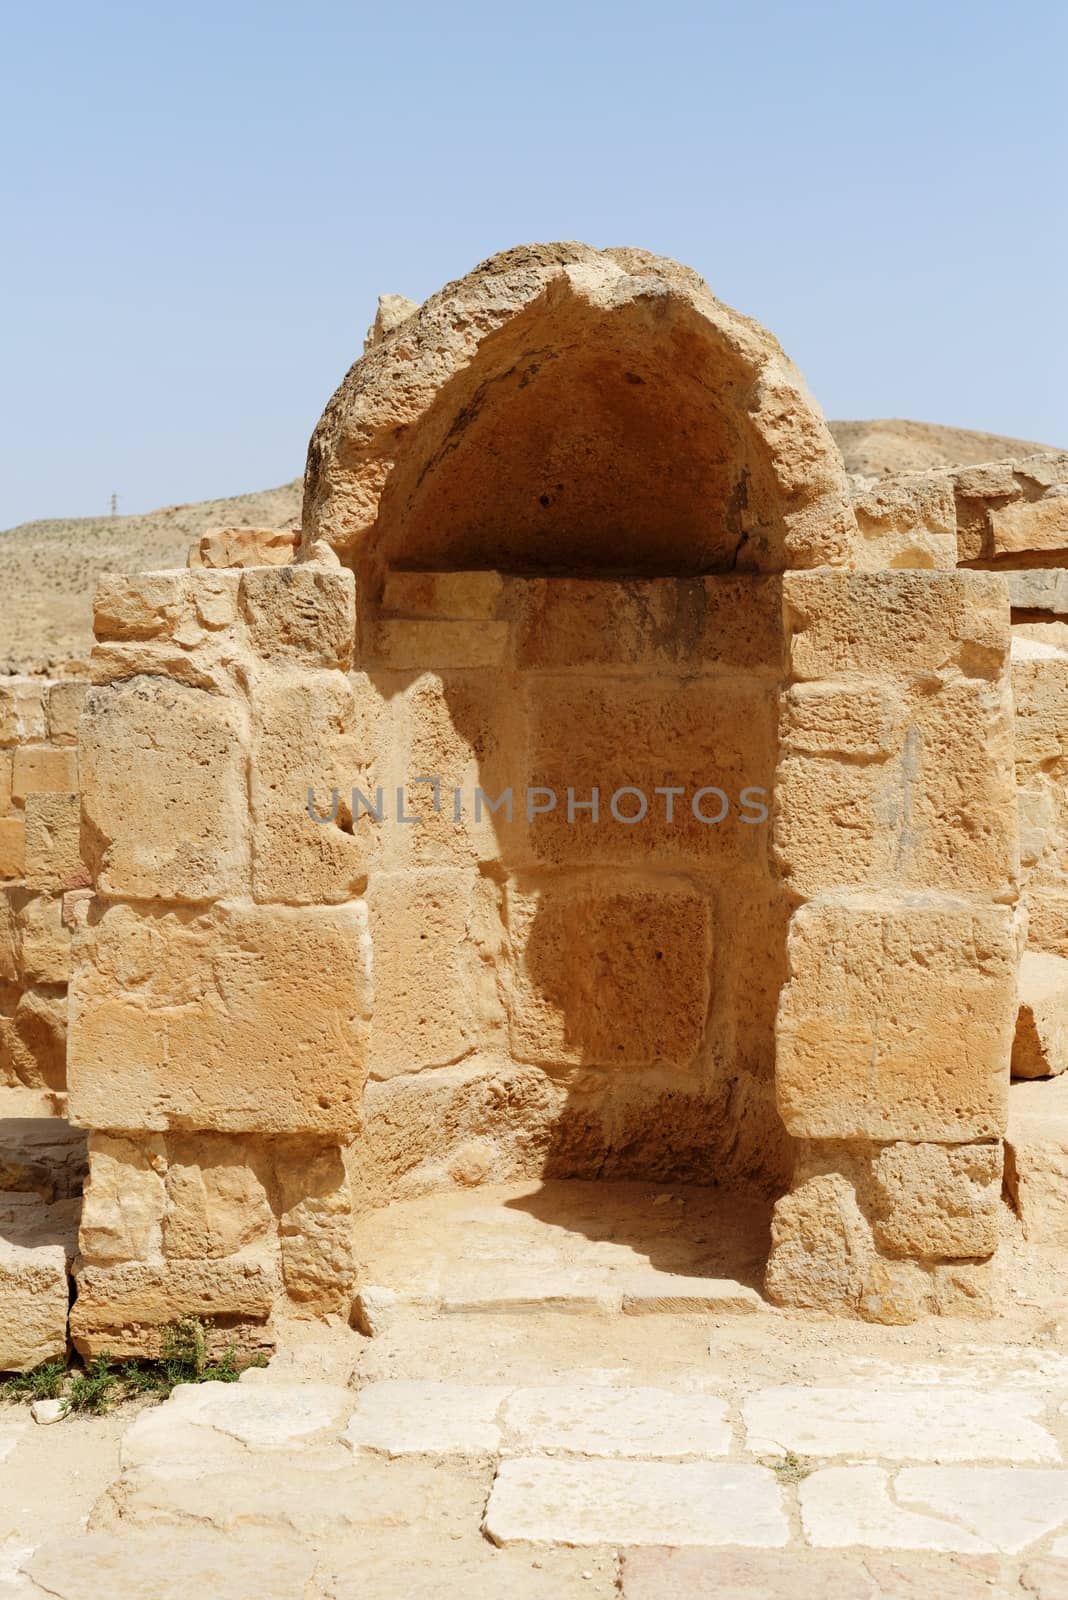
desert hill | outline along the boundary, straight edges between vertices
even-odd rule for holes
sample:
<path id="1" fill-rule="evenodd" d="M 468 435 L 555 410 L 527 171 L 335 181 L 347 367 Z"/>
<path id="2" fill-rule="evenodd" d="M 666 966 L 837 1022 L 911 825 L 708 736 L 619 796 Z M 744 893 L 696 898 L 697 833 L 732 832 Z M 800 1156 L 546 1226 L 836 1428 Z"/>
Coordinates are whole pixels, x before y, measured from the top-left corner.
<path id="1" fill-rule="evenodd" d="M 297 479 L 272 489 L 225 499 L 171 506 L 135 516 L 33 521 L 0 533 L 0 672 L 51 670 L 86 657 L 91 647 L 91 598 L 99 575 L 106 571 L 138 571 L 184 566 L 189 547 L 202 532 L 214 526 L 296 527 L 300 521 L 301 481 Z M 849 472 L 874 477 L 1037 454 L 1052 447 L 1007 437 L 900 419 L 830 422 Z"/>

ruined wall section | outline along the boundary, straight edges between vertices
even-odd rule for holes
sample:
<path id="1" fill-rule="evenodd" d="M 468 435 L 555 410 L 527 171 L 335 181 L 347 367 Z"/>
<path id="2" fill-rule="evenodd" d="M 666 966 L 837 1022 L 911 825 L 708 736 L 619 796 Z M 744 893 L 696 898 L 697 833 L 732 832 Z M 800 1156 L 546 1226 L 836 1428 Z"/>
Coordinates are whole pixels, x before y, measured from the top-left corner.
<path id="1" fill-rule="evenodd" d="M 793 1191 L 777 1205 L 766 1285 L 775 1300 L 902 1323 L 930 1310 L 953 1314 L 988 1310 L 996 1245 L 1020 938 L 1008 596 L 1003 578 L 984 573 L 789 574 L 784 581 L 790 683 L 782 708 L 782 759 L 778 777 L 777 845 L 784 882 L 797 901 L 788 942 L 789 975 L 778 1018 L 778 1101 L 786 1127 L 802 1143 Z"/>
<path id="2" fill-rule="evenodd" d="M 365 1128 L 352 1150 L 354 1176 L 367 1205 L 448 1185 L 545 1175 L 745 1184 L 776 1194 L 788 1183 L 792 1153 L 774 1105 L 774 1019 L 789 910 L 769 866 L 769 822 L 740 799 L 751 788 L 770 809 L 782 660 L 781 583 L 777 578 L 634 579 L 524 578 L 485 572 L 392 573 L 364 632 L 363 681 L 380 706 L 378 782 L 392 817 L 378 838 L 367 891 L 376 976 Z M 514 815 L 474 808 L 478 789 L 495 805 L 510 790 Z M 527 790 L 554 796 L 553 809 L 527 818 Z M 677 786 L 671 822 L 657 786 Z M 610 810 L 617 789 L 622 812 L 642 820 L 619 823 Z M 414 823 L 396 823 L 397 792 Z M 438 809 L 427 781 L 441 785 Z"/>
<path id="3" fill-rule="evenodd" d="M 351 1295 L 350 1202 L 340 1148 L 357 1122 L 365 1072 L 369 979 L 362 845 L 340 824 L 318 829 L 303 809 L 303 767 L 351 769 L 351 663 L 355 615 L 351 574 L 308 565 L 146 574 L 109 581 L 96 596 L 94 677 L 81 724 L 83 850 L 96 890 L 75 943 L 69 1052 L 70 1118 L 92 1131 L 71 1331 L 82 1353 L 151 1354 L 161 1325 L 188 1312 L 208 1318 L 225 1340 L 257 1348 L 276 1304 L 317 1314 L 346 1309 Z"/>
<path id="4" fill-rule="evenodd" d="M 89 878 L 80 858 L 77 741 L 78 716 L 89 685 L 76 679 L 51 680 L 20 676 L 0 679 L 0 1116 L 62 1116 L 65 1107 L 67 995 L 71 932 L 84 908 Z"/>

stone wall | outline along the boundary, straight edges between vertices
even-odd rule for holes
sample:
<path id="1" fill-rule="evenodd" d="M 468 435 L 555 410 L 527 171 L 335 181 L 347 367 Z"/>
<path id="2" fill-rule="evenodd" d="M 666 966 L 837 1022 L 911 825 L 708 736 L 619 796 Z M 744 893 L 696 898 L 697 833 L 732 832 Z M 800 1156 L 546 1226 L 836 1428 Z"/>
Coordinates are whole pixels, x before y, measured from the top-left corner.
<path id="1" fill-rule="evenodd" d="M 71 934 L 88 898 L 89 877 L 80 860 L 77 743 L 77 723 L 87 684 L 80 681 L 12 677 L 0 679 L 0 1115 L 62 1114 L 66 1081 L 66 1020 Z"/>

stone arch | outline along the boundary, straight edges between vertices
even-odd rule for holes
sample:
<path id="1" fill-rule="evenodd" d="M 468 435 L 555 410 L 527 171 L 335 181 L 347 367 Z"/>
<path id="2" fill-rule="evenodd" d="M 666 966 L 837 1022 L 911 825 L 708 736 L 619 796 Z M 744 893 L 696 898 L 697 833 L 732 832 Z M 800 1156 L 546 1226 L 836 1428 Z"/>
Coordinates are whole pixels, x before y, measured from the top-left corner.
<path id="1" fill-rule="evenodd" d="M 352 369 L 330 402 L 311 440 L 306 474 L 304 540 L 326 539 L 377 596 L 387 568 L 675 575 L 851 566 L 855 528 L 841 456 L 802 379 L 767 330 L 717 301 L 697 274 L 670 261 L 633 250 L 599 252 L 577 243 L 505 251 L 434 296 Z"/>

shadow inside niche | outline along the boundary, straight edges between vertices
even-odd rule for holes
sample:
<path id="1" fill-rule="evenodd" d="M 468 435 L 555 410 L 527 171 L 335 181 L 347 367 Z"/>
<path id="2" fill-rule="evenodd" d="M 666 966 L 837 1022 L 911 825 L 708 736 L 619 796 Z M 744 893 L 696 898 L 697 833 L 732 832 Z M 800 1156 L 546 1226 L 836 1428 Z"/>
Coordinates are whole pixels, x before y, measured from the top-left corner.
<path id="1" fill-rule="evenodd" d="M 59 1118 L 8 1118 L 0 1118 L 0 1239 L 25 1249 L 60 1243 L 71 1258 L 76 1247 L 87 1161 L 87 1133 Z"/>
<path id="2" fill-rule="evenodd" d="M 764 1196 L 740 1194 L 705 1186 L 663 1186 L 650 1183 L 548 1179 L 534 1192 L 505 1200 L 504 1208 L 524 1212 L 547 1226 L 580 1236 L 595 1245 L 618 1246 L 621 1269 L 631 1256 L 644 1257 L 650 1269 L 681 1278 L 725 1278 L 761 1292 L 769 1250 L 773 1200 Z M 613 1250 L 595 1252 L 603 1265 L 613 1264 Z M 641 1270 L 639 1258 L 629 1270 Z M 664 1284 L 664 1293 L 671 1293 L 670 1284 Z"/>

